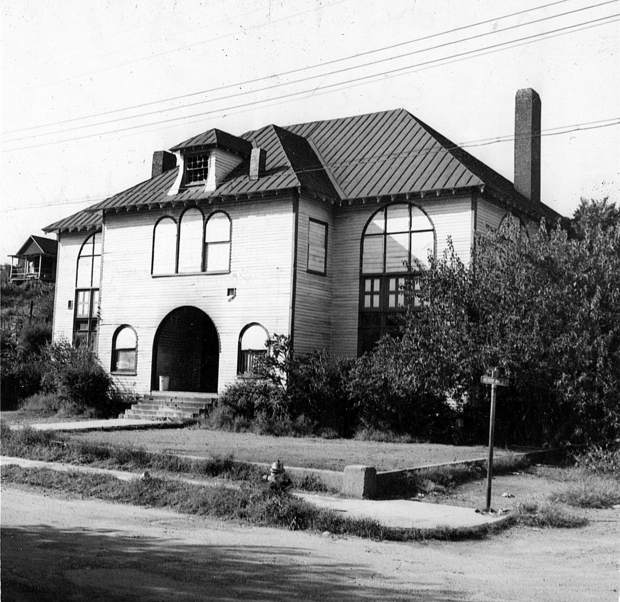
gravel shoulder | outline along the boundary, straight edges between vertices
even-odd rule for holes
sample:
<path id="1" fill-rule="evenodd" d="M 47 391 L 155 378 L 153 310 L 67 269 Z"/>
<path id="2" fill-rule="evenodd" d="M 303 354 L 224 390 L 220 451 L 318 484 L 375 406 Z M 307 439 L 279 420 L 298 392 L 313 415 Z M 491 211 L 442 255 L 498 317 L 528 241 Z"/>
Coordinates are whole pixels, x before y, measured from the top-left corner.
<path id="1" fill-rule="evenodd" d="M 618 512 L 600 510 L 587 528 L 572 530 L 540 530 L 525 528 L 507 532 L 486 540 L 471 542 L 386 543 L 242 526 L 177 514 L 169 511 L 50 496 L 42 492 L 10 485 L 2 488 L 2 529 L 3 593 L 6 599 L 17 600 L 231 600 L 357 600 L 492 601 L 509 600 L 614 601 L 618 598 L 616 561 L 620 536 Z"/>
<path id="2" fill-rule="evenodd" d="M 264 436 L 250 433 L 237 433 L 190 427 L 178 429 L 160 429 L 133 431 L 93 432 L 70 435 L 75 438 L 119 445 L 131 445 L 149 450 L 207 457 L 212 456 L 233 456 L 235 460 L 271 463 L 279 457 L 288 466 L 307 467 L 342 471 L 346 465 L 363 464 L 374 466 L 379 470 L 388 470 L 487 457 L 487 448 L 483 446 L 459 446 L 419 443 L 390 443 L 344 439 L 301 438 Z M 495 449 L 496 456 L 506 455 L 507 450 Z"/>

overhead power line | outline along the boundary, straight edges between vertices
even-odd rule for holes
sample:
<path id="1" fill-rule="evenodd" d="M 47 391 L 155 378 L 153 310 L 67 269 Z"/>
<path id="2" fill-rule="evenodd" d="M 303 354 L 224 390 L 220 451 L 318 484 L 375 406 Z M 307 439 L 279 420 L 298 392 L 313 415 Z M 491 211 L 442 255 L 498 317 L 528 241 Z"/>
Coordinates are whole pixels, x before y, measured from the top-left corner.
<path id="1" fill-rule="evenodd" d="M 329 60 L 268 75 L 189 93 L 119 108 L 37 125 L 3 132 L 4 135 L 75 122 L 146 107 L 184 99 L 232 88 L 242 87 L 262 81 L 278 78 L 370 55 L 438 37 L 492 23 L 570 1 L 571 0 L 557 0 L 553 2 L 503 15 L 416 38 L 370 50 L 356 53 L 343 57 Z M 609 1 L 553 16 L 551 18 L 597 7 L 606 4 L 619 1 L 617 0 L 609 0 Z M 483 35 L 490 35 L 504 30 L 494 30 Z M 534 21 L 517 26 L 521 27 L 538 21 Z M 171 107 L 165 110 L 174 110 L 180 107 Z"/>
<path id="2" fill-rule="evenodd" d="M 392 56 L 380 58 L 361 64 L 346 66 L 335 70 L 302 77 L 294 80 L 279 82 L 259 88 L 201 100 L 191 103 L 187 103 L 173 107 L 119 117 L 87 124 L 79 125 L 43 133 L 21 136 L 7 141 L 8 143 L 19 142 L 23 140 L 67 133 L 71 131 L 101 126 L 150 116 L 166 112 L 189 108 L 249 95 L 306 82 L 311 80 L 323 78 L 388 62 L 470 41 L 539 23 L 599 7 L 604 5 L 618 2 L 620 0 L 607 0 L 601 3 L 535 19 L 528 21 L 458 39 Z"/>
<path id="3" fill-rule="evenodd" d="M 620 17 L 620 12 L 611 15 L 518 38 L 454 54 L 371 74 L 320 86 L 307 90 L 296 91 L 265 99 L 260 99 L 231 106 L 193 114 L 168 118 L 156 121 L 140 124 L 58 140 L 45 142 L 3 150 L 3 152 L 9 152 L 51 145 L 111 134 L 146 128 L 157 125 L 182 121 L 215 114 L 226 114 L 237 109 L 265 104 L 275 100 L 288 99 L 306 94 L 315 94 L 319 91 L 329 90 L 346 87 L 357 82 L 369 82 L 378 78 L 388 78 L 411 71 L 419 67 L 424 67 L 457 59 L 471 58 L 503 48 L 514 47 L 542 40 L 564 34 L 614 22 Z"/>
<path id="4" fill-rule="evenodd" d="M 296 173 L 310 173 L 330 169 L 335 169 L 353 165 L 378 163 L 397 158 L 436 154 L 444 154 L 454 150 L 476 147 L 488 146 L 499 143 L 513 141 L 517 138 L 513 135 L 503 135 L 467 141 L 448 147 L 434 145 L 415 150 L 392 153 L 385 153 L 377 155 L 368 155 L 359 159 L 342 162 L 327 163 L 296 171 Z M 561 125 L 541 130 L 539 137 L 554 136 L 620 125 L 620 117 L 614 117 L 605 119 Z M 45 203 L 26 207 L 10 207 L 4 210 L 5 212 L 29 210 L 37 208 L 82 204 L 87 202 L 96 204 L 110 197 L 106 197 L 73 199 L 60 202 Z M 531 135 L 519 136 L 519 139 L 531 138 Z"/>

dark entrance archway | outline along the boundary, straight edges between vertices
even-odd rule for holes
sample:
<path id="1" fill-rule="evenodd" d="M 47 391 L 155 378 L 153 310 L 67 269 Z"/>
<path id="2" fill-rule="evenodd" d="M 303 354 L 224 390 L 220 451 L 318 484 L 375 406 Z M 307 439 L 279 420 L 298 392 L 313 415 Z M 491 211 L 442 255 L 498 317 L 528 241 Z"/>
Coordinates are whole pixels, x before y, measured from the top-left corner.
<path id="1" fill-rule="evenodd" d="M 159 376 L 169 376 L 169 390 L 174 391 L 199 392 L 217 392 L 220 344 L 217 330 L 209 316 L 196 307 L 184 306 L 171 311 L 160 323 L 154 338 L 151 386 L 155 391 L 159 388 Z"/>

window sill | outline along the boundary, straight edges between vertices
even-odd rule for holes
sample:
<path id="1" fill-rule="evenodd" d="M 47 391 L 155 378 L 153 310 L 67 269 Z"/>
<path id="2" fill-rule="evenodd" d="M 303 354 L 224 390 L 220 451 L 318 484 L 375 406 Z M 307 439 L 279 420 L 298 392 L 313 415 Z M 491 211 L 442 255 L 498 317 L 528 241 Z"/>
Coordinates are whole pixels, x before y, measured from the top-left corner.
<path id="1" fill-rule="evenodd" d="M 111 375 L 116 376 L 137 376 L 137 372 L 135 371 L 127 371 L 118 370 L 114 371 L 111 371 Z"/>
<path id="2" fill-rule="evenodd" d="M 221 271 L 199 272 L 195 272 L 164 274 L 151 274 L 151 278 L 168 278 L 175 277 L 198 276 L 223 275 L 231 273 L 231 270 L 225 270 Z"/>
<path id="3" fill-rule="evenodd" d="M 327 272 L 325 271 L 323 271 L 323 272 L 310 269 L 306 269 L 307 273 L 320 276 L 327 276 Z"/>

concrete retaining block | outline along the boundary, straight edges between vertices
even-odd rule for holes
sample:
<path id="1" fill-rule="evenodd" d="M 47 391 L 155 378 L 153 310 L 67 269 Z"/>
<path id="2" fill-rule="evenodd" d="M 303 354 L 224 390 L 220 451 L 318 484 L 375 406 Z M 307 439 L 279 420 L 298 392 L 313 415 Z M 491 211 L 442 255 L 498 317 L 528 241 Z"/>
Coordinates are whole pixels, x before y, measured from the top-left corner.
<path id="1" fill-rule="evenodd" d="M 346 496 L 356 498 L 372 498 L 376 497 L 377 489 L 377 476 L 375 467 L 360 465 L 351 465 L 345 467 L 343 475 L 342 488 L 341 493 Z"/>

